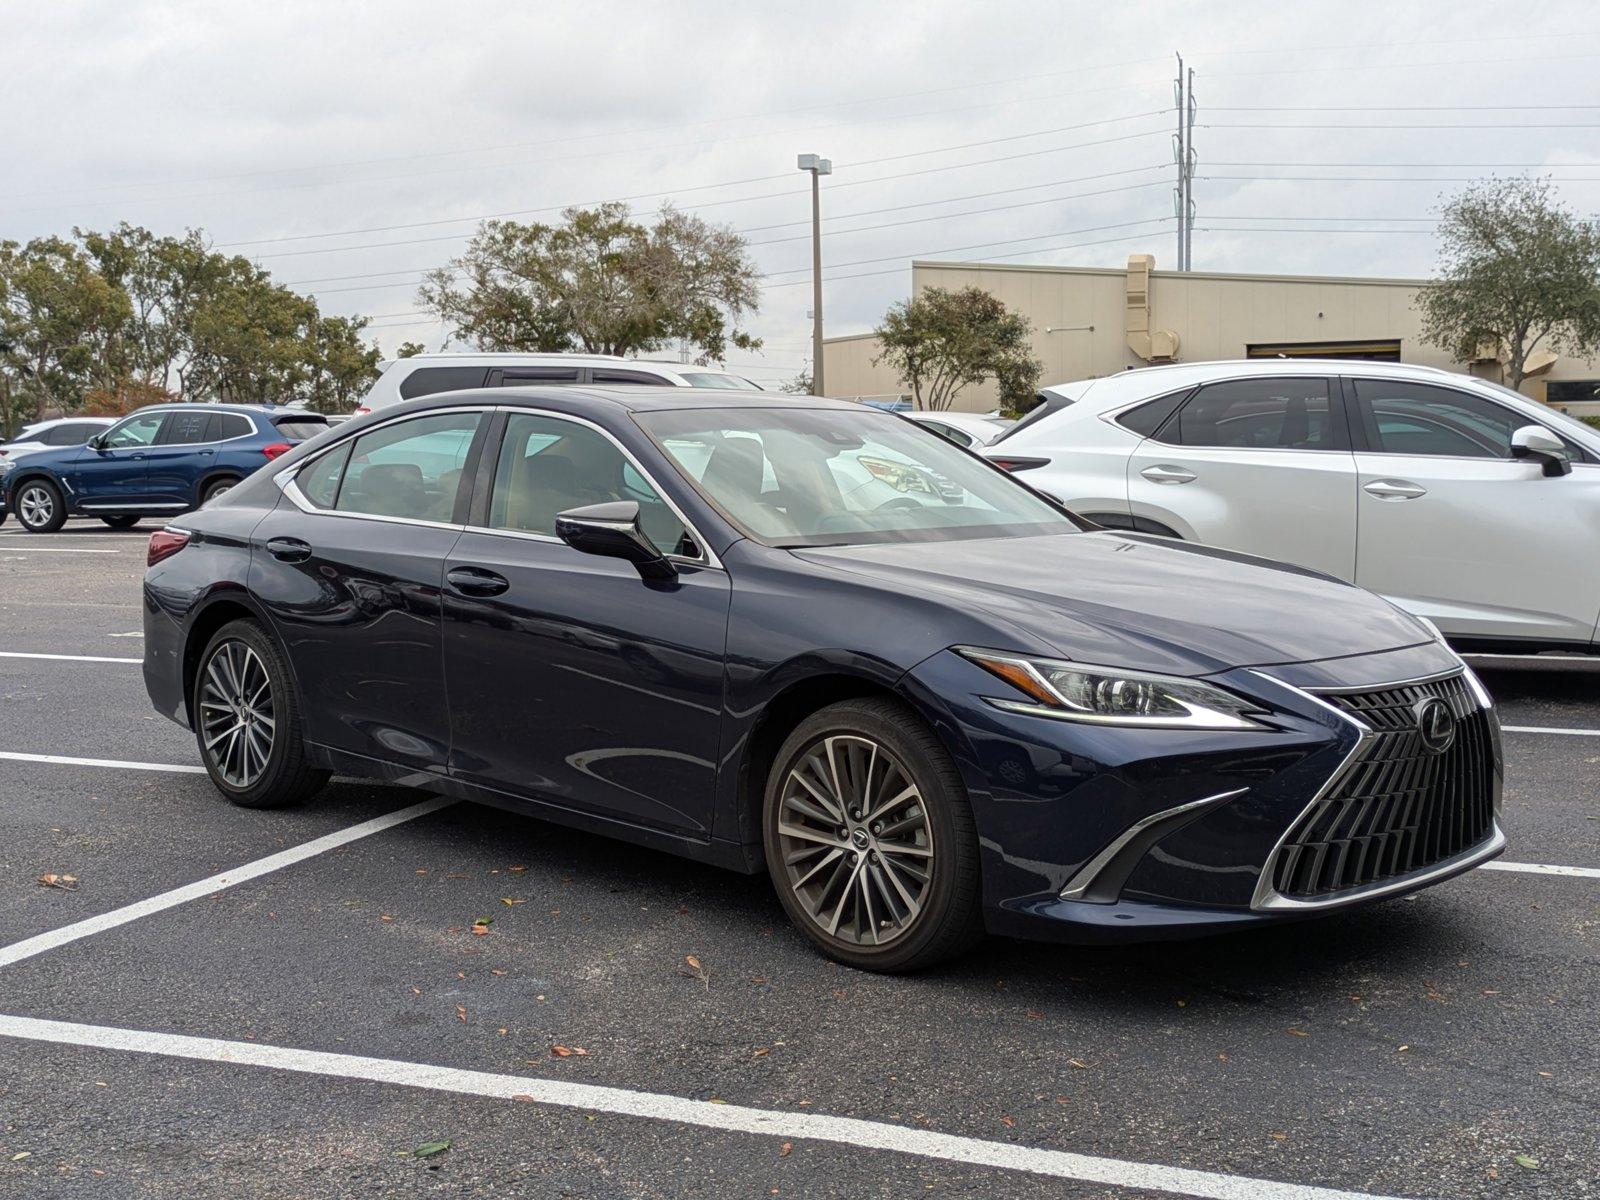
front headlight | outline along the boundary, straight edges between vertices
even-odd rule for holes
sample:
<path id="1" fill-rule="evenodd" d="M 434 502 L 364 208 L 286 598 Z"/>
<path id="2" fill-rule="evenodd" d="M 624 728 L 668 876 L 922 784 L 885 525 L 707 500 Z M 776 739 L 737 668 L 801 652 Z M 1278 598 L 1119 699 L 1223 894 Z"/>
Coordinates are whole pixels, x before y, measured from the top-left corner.
<path id="1" fill-rule="evenodd" d="M 1026 658 L 959 646 L 958 652 L 1032 698 L 1026 701 L 986 697 L 991 704 L 1007 710 L 1080 722 L 1141 727 L 1229 730 L 1262 729 L 1263 725 L 1250 718 L 1266 711 L 1258 704 L 1222 688 L 1201 681 L 1044 658 Z"/>

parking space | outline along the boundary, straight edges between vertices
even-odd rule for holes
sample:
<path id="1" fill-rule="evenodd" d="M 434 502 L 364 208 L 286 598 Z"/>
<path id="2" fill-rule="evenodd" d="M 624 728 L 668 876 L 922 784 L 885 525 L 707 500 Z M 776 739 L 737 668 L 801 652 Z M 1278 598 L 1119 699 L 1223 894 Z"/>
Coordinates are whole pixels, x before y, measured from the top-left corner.
<path id="1" fill-rule="evenodd" d="M 228 1178 L 240 1195 L 337 1196 L 411 1187 L 446 1195 L 704 1196 L 831 1195 L 1390 1197 L 1596 1194 L 1595 1098 L 1600 1092 L 1592 1000 L 1600 989 L 1600 878 L 1486 869 L 1398 902 L 1268 932 L 1165 945 L 1088 949 L 994 941 L 952 967 L 908 979 L 855 973 L 817 958 L 788 926 L 768 884 L 465 803 L 422 809 L 420 792 L 339 782 L 306 810 L 259 813 L 229 808 L 207 783 L 186 733 L 149 713 L 136 664 L 0 656 L 0 755 L 0 791 L 0 1190 L 55 1195 L 187 1195 L 197 1172 Z M 73 525 L 38 548 L 108 547 L 110 554 L 9 553 L 18 535 L 0 527 L 0 652 L 138 658 L 137 589 L 144 542 Z M 1600 869 L 1599 738 L 1551 733 L 1507 734 L 1507 818 L 1511 863 Z M 1512 727 L 1600 729 L 1600 664 L 1484 660 L 1478 665 Z M 178 772 L 39 760 L 46 756 L 190 767 Z"/>

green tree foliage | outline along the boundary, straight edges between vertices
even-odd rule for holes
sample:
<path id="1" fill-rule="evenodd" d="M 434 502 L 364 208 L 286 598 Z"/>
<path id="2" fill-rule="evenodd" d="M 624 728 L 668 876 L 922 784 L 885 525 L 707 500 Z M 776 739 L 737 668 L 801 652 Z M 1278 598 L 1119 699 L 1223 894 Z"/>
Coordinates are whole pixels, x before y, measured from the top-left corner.
<path id="1" fill-rule="evenodd" d="M 665 207 L 651 228 L 633 220 L 626 205 L 611 202 L 593 209 L 569 208 L 558 225 L 493 220 L 483 224 L 460 259 L 426 276 L 417 299 L 452 327 L 453 337 L 486 351 L 573 351 L 621 355 L 652 351 L 680 340 L 697 349 L 701 362 L 723 359 L 730 345 L 749 351 L 761 343 L 739 326 L 742 318 L 759 310 L 759 275 L 739 234 Z"/>
<path id="2" fill-rule="evenodd" d="M 991 377 L 997 381 L 1002 407 L 1013 411 L 1027 406 L 1044 366 L 1031 352 L 1031 323 L 1022 315 L 1009 312 L 995 296 L 975 286 L 957 290 L 928 288 L 911 300 L 892 305 L 876 332 L 881 350 L 874 363 L 888 363 L 911 389 L 920 408 L 948 411 L 959 391 Z"/>
<path id="3" fill-rule="evenodd" d="M 1521 387 L 1530 355 L 1541 348 L 1585 358 L 1600 350 L 1600 221 L 1578 219 L 1551 194 L 1548 180 L 1495 179 L 1473 185 L 1445 205 L 1438 235 L 1441 243 L 1439 281 L 1418 293 L 1424 338 L 1466 362 L 1487 351 L 1500 357 L 1508 386 Z"/>
<path id="4" fill-rule="evenodd" d="M 142 403 L 174 398 L 249 402 L 304 403 L 326 412 L 349 408 L 377 375 L 378 351 L 362 342 L 366 319 L 322 316 L 314 299 L 284 288 L 245 258 L 212 252 L 200 230 L 169 238 L 124 223 L 108 233 L 74 230 L 74 239 L 42 238 L 23 244 L 0 242 L 0 405 L 9 424 L 13 409 L 74 411 L 86 405 L 112 413 Z"/>

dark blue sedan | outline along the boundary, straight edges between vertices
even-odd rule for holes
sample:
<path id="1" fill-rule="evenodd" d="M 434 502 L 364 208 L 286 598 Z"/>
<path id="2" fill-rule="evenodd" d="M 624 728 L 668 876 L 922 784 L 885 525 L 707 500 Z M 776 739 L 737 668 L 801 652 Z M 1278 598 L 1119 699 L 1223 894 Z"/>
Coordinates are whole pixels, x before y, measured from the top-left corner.
<path id="1" fill-rule="evenodd" d="M 985 930 L 1063 941 L 1126 940 L 1244 927 L 1327 912 L 1415 890 L 1501 853 L 1499 726 L 1484 688 L 1431 628 L 1370 593 L 1306 570 L 1084 522 L 1000 470 L 895 415 L 841 402 L 683 389 L 527 389 L 449 393 L 382 410 L 281 457 L 216 503 L 151 537 L 145 592 L 145 683 L 158 710 L 193 729 L 210 778 L 233 803 L 257 808 L 305 801 L 335 772 L 412 783 L 771 878 L 793 923 L 826 954 L 859 968 L 913 970 L 968 948 Z"/>
<path id="2" fill-rule="evenodd" d="M 325 417 L 301 410 L 252 405 L 178 404 L 142 408 L 80 445 L 29 453 L 0 478 L 0 498 L 28 532 L 53 533 L 72 515 L 97 517 L 114 528 L 129 528 L 143 517 L 176 515 L 210 501 L 296 445 L 328 428 Z"/>

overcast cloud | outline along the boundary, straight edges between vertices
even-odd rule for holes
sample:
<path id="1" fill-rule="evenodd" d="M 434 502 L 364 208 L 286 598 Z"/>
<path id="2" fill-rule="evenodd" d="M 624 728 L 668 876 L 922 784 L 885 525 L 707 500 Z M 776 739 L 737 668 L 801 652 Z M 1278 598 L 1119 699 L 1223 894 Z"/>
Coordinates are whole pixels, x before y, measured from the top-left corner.
<path id="1" fill-rule="evenodd" d="M 167 233 L 194 226 L 320 299 L 325 311 L 368 314 L 386 351 L 408 338 L 440 346 L 441 329 L 415 313 L 415 275 L 450 260 L 481 216 L 629 196 L 643 213 L 665 198 L 746 231 L 769 282 L 755 327 L 767 349 L 732 361 L 766 383 L 792 376 L 808 353 L 808 197 L 793 157 L 814 150 L 836 163 L 824 196 L 828 332 L 862 331 L 908 289 L 912 256 L 1116 266 L 1141 249 L 1172 266 L 1172 52 L 1195 68 L 1199 104 L 1196 269 L 1411 276 L 1428 274 L 1435 255 L 1429 222 L 1439 196 L 1482 174 L 1549 173 L 1580 212 L 1600 211 L 1600 20 L 1592 2 L 1488 3 L 1251 2 L 1164 4 L 977 3 L 857 4 L 347 3 L 20 3 L 0 1 L 0 237 L 17 239 L 128 220 Z M 1500 128 L 1249 128 L 1245 126 L 1504 126 Z M 1292 111 L 1329 106 L 1376 106 L 1370 111 Z"/>

